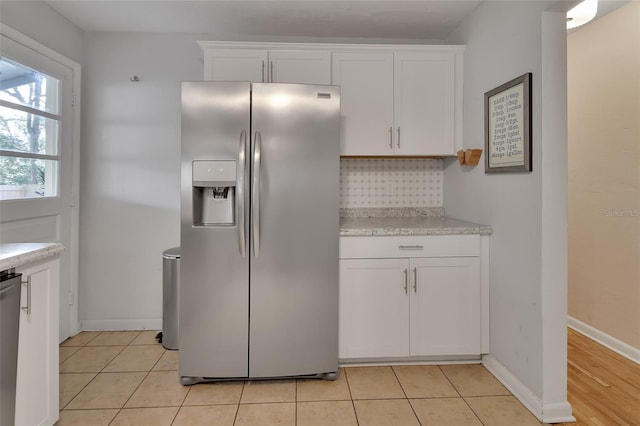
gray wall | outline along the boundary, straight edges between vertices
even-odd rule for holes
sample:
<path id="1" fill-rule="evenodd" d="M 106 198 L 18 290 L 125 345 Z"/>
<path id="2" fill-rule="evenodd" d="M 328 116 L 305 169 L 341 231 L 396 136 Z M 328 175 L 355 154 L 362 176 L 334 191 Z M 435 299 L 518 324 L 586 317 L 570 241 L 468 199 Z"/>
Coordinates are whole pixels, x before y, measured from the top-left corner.
<path id="1" fill-rule="evenodd" d="M 83 147 L 81 155 L 80 271 L 79 317 L 84 329 L 109 328 L 155 328 L 160 327 L 162 291 L 161 256 L 164 249 L 179 245 L 180 99 L 180 82 L 184 80 L 201 80 L 203 71 L 202 54 L 194 36 L 185 35 L 90 33 L 85 36 L 86 51 L 84 64 Z M 129 81 L 135 74 L 142 80 L 136 83 Z"/>
<path id="2" fill-rule="evenodd" d="M 544 13 L 548 3 L 532 1 L 517 2 L 485 2 L 454 33 L 446 42 L 466 44 L 464 78 L 464 148 L 484 148 L 484 93 L 526 72 L 533 72 L 532 93 L 533 169 L 532 173 L 488 175 L 484 173 L 485 151 L 479 166 L 472 168 L 461 167 L 454 159 L 445 159 L 444 186 L 444 206 L 448 216 L 491 225 L 494 231 L 490 241 L 490 351 L 493 358 L 521 388 L 518 393 L 530 395 L 530 408 L 541 413 L 543 404 L 550 404 L 561 411 L 570 413 L 566 398 L 566 108 L 566 60 L 564 18 L 563 13 Z"/>
<path id="3" fill-rule="evenodd" d="M 0 20 L 18 31 L 82 65 L 83 41 L 83 34 L 81 30 L 49 6 L 41 1 L 10 1 L 2 0 L 0 4 Z"/>

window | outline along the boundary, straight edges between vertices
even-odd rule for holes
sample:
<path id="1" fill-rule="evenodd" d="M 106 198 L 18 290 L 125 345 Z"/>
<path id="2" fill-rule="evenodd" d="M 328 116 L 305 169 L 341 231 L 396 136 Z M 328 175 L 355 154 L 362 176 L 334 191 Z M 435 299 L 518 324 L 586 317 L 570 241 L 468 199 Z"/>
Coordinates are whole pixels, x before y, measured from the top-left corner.
<path id="1" fill-rule="evenodd" d="M 60 81 L 52 77 L 5 58 L 0 58 L 0 200 L 58 196 L 59 164 L 60 125 L 61 121 L 59 95 Z"/>

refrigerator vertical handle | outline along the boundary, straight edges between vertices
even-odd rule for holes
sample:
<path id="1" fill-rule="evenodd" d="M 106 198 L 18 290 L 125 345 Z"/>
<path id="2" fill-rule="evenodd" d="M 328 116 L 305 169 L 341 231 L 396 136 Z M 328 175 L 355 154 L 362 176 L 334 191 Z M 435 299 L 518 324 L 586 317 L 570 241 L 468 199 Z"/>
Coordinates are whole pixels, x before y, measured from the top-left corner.
<path id="1" fill-rule="evenodd" d="M 240 254 L 244 257 L 246 253 L 245 210 L 245 205 L 244 201 L 245 197 L 244 192 L 245 186 L 246 164 L 246 148 L 247 134 L 245 130 L 243 130 L 240 135 L 239 150 L 239 164 L 237 170 L 236 204 L 237 208 L 236 210 L 238 229 L 238 238 Z"/>
<path id="2" fill-rule="evenodd" d="M 261 135 L 256 130 L 254 143 L 253 164 L 252 205 L 252 213 L 251 218 L 252 222 L 253 244 L 254 255 L 257 259 L 260 251 L 260 186 L 261 164 Z"/>

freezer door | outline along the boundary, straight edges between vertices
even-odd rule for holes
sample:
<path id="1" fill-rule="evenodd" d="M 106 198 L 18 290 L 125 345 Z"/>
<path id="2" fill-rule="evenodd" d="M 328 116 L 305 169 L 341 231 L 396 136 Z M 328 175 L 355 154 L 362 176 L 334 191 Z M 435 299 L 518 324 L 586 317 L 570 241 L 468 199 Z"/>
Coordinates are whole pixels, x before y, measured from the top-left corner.
<path id="1" fill-rule="evenodd" d="M 251 263 L 249 373 L 251 377 L 269 377 L 313 374 L 337 371 L 339 194 L 339 88 L 334 86 L 283 84 L 252 84 L 252 231 Z"/>
<path id="2" fill-rule="evenodd" d="M 207 216 L 205 203 L 196 199 L 207 192 L 193 185 L 209 185 L 207 178 L 216 185 L 234 180 L 228 171 L 229 167 L 237 172 L 236 181 L 249 181 L 249 162 L 242 168 L 242 155 L 249 155 L 250 87 L 248 83 L 188 82 L 182 84 L 182 125 L 181 216 L 181 256 L 179 292 L 179 374 L 183 377 L 210 377 L 215 378 L 246 377 L 248 373 L 248 305 L 249 299 L 248 214 L 249 196 L 249 191 L 236 188 L 232 224 L 210 224 L 202 218 Z M 194 174 L 194 161 L 197 166 L 210 165 L 201 170 L 197 167 Z M 222 170 L 214 169 L 212 165 L 218 165 Z M 198 208 L 206 212 L 197 212 Z"/>

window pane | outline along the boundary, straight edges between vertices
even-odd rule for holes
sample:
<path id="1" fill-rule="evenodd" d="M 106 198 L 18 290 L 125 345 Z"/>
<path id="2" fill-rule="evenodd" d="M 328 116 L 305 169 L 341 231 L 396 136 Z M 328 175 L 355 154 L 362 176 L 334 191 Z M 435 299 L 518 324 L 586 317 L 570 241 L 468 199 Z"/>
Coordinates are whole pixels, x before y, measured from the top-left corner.
<path id="1" fill-rule="evenodd" d="M 0 149 L 41 154 L 57 155 L 58 121 L 41 116 L 1 106 L 0 107 Z"/>
<path id="2" fill-rule="evenodd" d="M 41 73 L 9 60 L 5 58 L 0 58 L 0 99 L 27 106 L 54 114 L 58 114 L 58 98 L 59 80 Z"/>
<path id="3" fill-rule="evenodd" d="M 9 199 L 47 197 L 57 195 L 58 161 L 0 156 L 0 200 Z"/>

